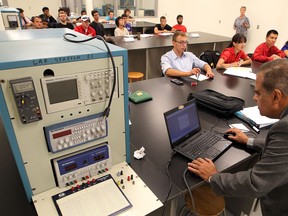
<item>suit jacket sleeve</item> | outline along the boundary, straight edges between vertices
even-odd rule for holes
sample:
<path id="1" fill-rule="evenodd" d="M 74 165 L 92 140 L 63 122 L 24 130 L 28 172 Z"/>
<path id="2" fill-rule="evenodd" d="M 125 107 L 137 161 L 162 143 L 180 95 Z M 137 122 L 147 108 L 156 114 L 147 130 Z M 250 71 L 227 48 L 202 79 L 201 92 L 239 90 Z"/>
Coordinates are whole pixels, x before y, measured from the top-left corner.
<path id="1" fill-rule="evenodd" d="M 228 196 L 245 197 L 260 197 L 272 191 L 273 189 L 278 188 L 288 183 L 288 147 L 287 143 L 288 137 L 288 115 L 285 118 L 276 123 L 270 130 L 267 135 L 265 146 L 262 152 L 261 159 L 255 164 L 253 168 L 246 171 L 239 172 L 234 174 L 226 173 L 218 173 L 212 176 L 211 181 L 211 186 L 217 194 Z"/>

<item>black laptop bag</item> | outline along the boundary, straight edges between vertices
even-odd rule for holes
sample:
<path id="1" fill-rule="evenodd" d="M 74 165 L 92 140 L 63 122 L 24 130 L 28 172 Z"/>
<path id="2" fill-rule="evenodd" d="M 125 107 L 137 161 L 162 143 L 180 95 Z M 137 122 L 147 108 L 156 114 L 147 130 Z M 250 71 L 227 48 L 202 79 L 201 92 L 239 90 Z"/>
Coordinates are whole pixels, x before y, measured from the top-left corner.
<path id="1" fill-rule="evenodd" d="M 196 102 L 198 106 L 206 108 L 222 116 L 227 117 L 231 116 L 232 115 L 237 111 L 241 110 L 244 108 L 245 102 L 244 100 L 236 97 L 228 96 L 210 89 L 205 90 L 189 94 L 187 100 L 188 101 L 194 98 L 196 99 Z"/>

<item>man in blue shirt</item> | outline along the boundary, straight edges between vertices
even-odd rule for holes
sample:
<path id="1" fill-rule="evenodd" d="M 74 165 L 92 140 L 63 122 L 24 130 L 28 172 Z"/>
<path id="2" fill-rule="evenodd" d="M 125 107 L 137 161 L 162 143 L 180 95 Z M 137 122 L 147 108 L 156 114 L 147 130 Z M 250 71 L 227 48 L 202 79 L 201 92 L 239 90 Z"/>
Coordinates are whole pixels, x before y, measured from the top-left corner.
<path id="1" fill-rule="evenodd" d="M 188 42 L 187 40 L 187 36 L 184 32 L 178 31 L 172 36 L 173 49 L 165 54 L 161 58 L 161 65 L 162 71 L 164 75 L 169 76 L 183 77 L 200 74 L 201 70 L 205 71 L 207 77 L 212 78 L 214 77 L 214 73 L 212 71 L 211 67 L 205 62 L 201 60 L 197 57 L 191 52 L 185 52 L 187 47 Z"/>
<path id="2" fill-rule="evenodd" d="M 103 23 L 111 23 L 112 24 L 113 23 L 114 25 L 116 18 L 115 16 L 114 18 L 114 12 L 113 11 L 109 11 L 108 15 L 105 19 L 104 21 L 103 19 Z"/>

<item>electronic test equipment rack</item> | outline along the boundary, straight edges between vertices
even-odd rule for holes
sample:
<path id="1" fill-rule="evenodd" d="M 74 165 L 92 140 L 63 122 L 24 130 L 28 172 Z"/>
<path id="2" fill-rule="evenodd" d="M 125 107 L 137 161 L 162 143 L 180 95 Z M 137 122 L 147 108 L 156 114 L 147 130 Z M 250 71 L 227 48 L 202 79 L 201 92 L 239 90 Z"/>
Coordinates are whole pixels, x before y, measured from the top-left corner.
<path id="1" fill-rule="evenodd" d="M 83 40 L 89 38 L 68 29 L 44 29 L 40 30 L 25 30 L 3 31 L 0 35 L 0 113 L 9 142 L 29 201 L 33 201 L 39 215 L 132 215 L 145 215 L 163 205 L 138 176 L 130 167 L 129 119 L 128 102 L 127 50 L 108 44 L 114 60 L 116 70 L 113 69 L 113 62 L 109 56 L 107 49 L 103 41 L 96 39 L 81 43 L 73 43 L 62 38 L 65 33 L 74 33 L 77 37 L 68 36 L 72 40 Z M 109 105 L 111 101 L 110 113 L 108 117 L 104 117 L 104 111 Z"/>

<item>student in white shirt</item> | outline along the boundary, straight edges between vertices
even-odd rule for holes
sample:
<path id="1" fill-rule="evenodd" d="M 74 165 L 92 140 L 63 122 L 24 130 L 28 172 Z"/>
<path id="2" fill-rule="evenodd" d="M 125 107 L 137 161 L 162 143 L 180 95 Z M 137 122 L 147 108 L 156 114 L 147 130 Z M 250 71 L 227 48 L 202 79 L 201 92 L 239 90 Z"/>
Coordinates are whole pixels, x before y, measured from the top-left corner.
<path id="1" fill-rule="evenodd" d="M 122 36 L 129 35 L 129 34 L 128 30 L 124 27 L 124 22 L 123 18 L 119 16 L 119 17 L 116 18 L 115 23 L 117 27 L 114 31 L 114 35 L 117 36 Z"/>

